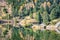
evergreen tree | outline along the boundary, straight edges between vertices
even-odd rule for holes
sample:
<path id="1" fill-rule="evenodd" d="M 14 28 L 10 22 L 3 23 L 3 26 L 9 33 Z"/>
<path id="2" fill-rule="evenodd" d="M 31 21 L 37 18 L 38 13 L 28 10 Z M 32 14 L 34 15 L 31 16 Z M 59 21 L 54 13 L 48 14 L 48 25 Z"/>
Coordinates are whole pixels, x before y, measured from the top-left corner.
<path id="1" fill-rule="evenodd" d="M 49 10 L 51 13 L 51 10 L 57 6 L 58 6 L 57 2 L 54 0 L 52 5 L 51 6 Z"/>
<path id="2" fill-rule="evenodd" d="M 30 11 L 30 17 L 33 18 L 33 8 L 31 6 Z"/>
<path id="3" fill-rule="evenodd" d="M 19 9 L 22 4 L 26 3 L 26 1 L 22 0 L 7 0 L 5 1 L 9 4 L 7 5 L 11 5 L 12 9 L 12 14 L 14 17 L 18 16 L 19 13 L 18 12 Z"/>
<path id="4" fill-rule="evenodd" d="M 55 8 L 51 11 L 50 16 L 51 21 L 52 20 L 56 18 L 56 13 Z"/>
<path id="5" fill-rule="evenodd" d="M 46 6 L 46 11 L 47 9 L 48 14 L 50 14 L 49 8 L 50 7 Z"/>
<path id="6" fill-rule="evenodd" d="M 51 31 L 49 38 L 49 40 L 58 40 L 56 38 L 57 36 L 55 31 Z"/>
<path id="7" fill-rule="evenodd" d="M 36 11 L 36 7 L 33 8 L 33 13 L 37 12 Z"/>
<path id="8" fill-rule="evenodd" d="M 43 19 L 43 23 L 48 24 L 49 22 L 49 13 L 48 15 L 47 11 L 44 11 L 42 17 Z"/>
<path id="9" fill-rule="evenodd" d="M 20 36 L 18 28 L 14 27 L 12 30 L 12 35 L 11 40 L 22 40 L 22 38 Z"/>
<path id="10" fill-rule="evenodd" d="M 24 7 L 22 11 L 24 12 L 22 12 L 23 16 L 24 17 L 28 15 L 29 15 L 28 10 Z"/>
<path id="11" fill-rule="evenodd" d="M 60 13 L 59 10 L 60 10 L 58 6 L 57 6 L 53 9 L 52 10 L 50 14 L 50 19 L 53 20 L 60 17 Z"/>
<path id="12" fill-rule="evenodd" d="M 42 15 L 44 10 L 43 6 L 40 6 L 40 11 Z"/>
<path id="13" fill-rule="evenodd" d="M 35 40 L 41 40 L 41 39 L 40 36 L 41 38 L 40 34 L 40 30 L 37 30 L 35 36 Z"/>
<path id="14" fill-rule="evenodd" d="M 42 18 L 40 13 L 38 12 L 37 11 L 36 18 L 36 19 L 40 25 L 42 22 Z"/>

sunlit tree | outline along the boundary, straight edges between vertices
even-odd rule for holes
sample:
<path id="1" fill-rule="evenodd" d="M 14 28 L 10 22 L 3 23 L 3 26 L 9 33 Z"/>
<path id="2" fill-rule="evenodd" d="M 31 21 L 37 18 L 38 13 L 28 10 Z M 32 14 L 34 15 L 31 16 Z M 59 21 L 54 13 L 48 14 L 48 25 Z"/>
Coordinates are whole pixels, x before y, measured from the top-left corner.
<path id="1" fill-rule="evenodd" d="M 43 23 L 48 24 L 49 22 L 49 15 L 47 11 L 44 11 L 42 16 L 43 20 Z"/>
<path id="2" fill-rule="evenodd" d="M 18 13 L 20 6 L 24 4 L 25 3 L 27 3 L 25 1 L 27 0 L 23 1 L 25 0 L 7 0 L 5 1 L 9 4 L 7 5 L 11 5 L 12 9 L 12 14 L 14 17 L 19 15 L 18 14 Z"/>

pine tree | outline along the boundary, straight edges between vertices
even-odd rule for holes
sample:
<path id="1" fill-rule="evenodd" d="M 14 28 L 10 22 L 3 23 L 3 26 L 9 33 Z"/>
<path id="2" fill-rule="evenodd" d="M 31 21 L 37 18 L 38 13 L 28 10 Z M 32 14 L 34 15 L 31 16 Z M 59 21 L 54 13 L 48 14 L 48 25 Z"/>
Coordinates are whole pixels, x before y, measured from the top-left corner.
<path id="1" fill-rule="evenodd" d="M 11 40 L 22 40 L 22 38 L 20 36 L 18 28 L 14 27 L 12 30 L 12 35 Z"/>
<path id="2" fill-rule="evenodd" d="M 30 11 L 30 17 L 33 18 L 33 8 L 31 6 Z"/>
<path id="3" fill-rule="evenodd" d="M 57 6 L 58 5 L 56 1 L 54 0 L 49 10 L 51 13 L 51 10 Z"/>
<path id="4" fill-rule="evenodd" d="M 60 11 L 59 6 L 57 6 L 53 9 L 52 10 L 50 14 L 50 19 L 53 20 L 57 18 L 59 18 L 60 14 L 59 9 Z"/>
<path id="5" fill-rule="evenodd" d="M 58 40 L 56 38 L 57 36 L 55 31 L 51 31 L 49 38 L 49 40 Z"/>
<path id="6" fill-rule="evenodd" d="M 13 17 L 15 17 L 19 15 L 18 11 L 19 11 L 20 6 L 24 4 L 26 1 L 22 0 L 7 0 L 5 1 L 9 4 L 7 5 L 11 5 L 12 9 L 12 13 Z"/>
<path id="7" fill-rule="evenodd" d="M 44 8 L 43 6 L 40 6 L 40 10 L 41 14 L 43 14 Z"/>
<path id="8" fill-rule="evenodd" d="M 49 13 L 48 15 L 47 11 L 44 11 L 42 17 L 43 19 L 43 23 L 48 24 L 49 22 Z"/>
<path id="9" fill-rule="evenodd" d="M 36 19 L 40 25 L 42 22 L 42 18 L 40 12 L 37 12 L 36 17 Z"/>

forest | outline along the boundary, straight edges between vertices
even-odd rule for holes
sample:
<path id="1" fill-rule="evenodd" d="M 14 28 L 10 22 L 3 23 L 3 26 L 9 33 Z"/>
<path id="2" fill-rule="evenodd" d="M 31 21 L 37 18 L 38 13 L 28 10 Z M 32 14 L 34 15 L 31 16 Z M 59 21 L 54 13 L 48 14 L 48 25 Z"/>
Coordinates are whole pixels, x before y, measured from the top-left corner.
<path id="1" fill-rule="evenodd" d="M 0 9 L 3 9 L 1 10 L 3 11 L 0 10 L 0 20 L 3 20 L 1 19 L 6 20 L 8 21 L 7 24 L 8 25 L 5 25 L 0 22 L 0 32 L 1 30 L 0 35 L 0 40 L 60 40 L 60 33 L 55 32 L 57 31 L 51 30 L 38 30 L 34 31 L 31 27 L 32 27 L 32 25 L 38 24 L 39 25 L 43 23 L 44 24 L 47 26 L 48 25 L 54 25 L 58 22 L 60 22 L 60 0 L 4 0 L 5 3 L 6 1 L 6 5 L 5 6 L 1 6 L 0 4 Z M 19 27 L 15 26 L 18 24 L 16 23 L 22 22 L 19 20 L 24 20 L 24 26 L 22 25 L 17 26 Z M 35 22 L 32 22 L 28 21 L 31 23 L 28 23 L 27 19 L 28 20 L 32 19 L 31 20 L 34 19 L 34 20 L 33 21 Z M 7 20 L 13 20 L 12 25 L 8 24 L 10 23 L 12 23 Z M 34 21 L 35 20 L 36 20 L 36 24 L 35 21 Z M 57 22 L 54 21 L 55 19 L 56 21 Z M 28 17 L 29 15 L 29 18 Z M 17 21 L 18 20 L 20 21 Z M 27 24 L 26 22 L 27 21 Z M 60 29 L 59 30 L 60 32 Z"/>

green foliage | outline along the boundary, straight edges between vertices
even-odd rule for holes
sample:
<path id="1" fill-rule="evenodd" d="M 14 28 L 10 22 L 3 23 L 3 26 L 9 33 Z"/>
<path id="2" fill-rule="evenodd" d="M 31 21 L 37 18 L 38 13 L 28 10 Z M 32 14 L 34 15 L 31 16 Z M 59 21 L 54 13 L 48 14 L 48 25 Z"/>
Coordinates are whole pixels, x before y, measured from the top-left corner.
<path id="1" fill-rule="evenodd" d="M 28 11 L 30 11 L 25 8 L 27 7 L 24 7 L 22 11 L 24 12 L 22 12 L 23 16 L 23 17 L 29 15 Z"/>
<path id="2" fill-rule="evenodd" d="M 33 8 L 33 13 L 37 12 L 36 11 L 36 7 Z"/>
<path id="3" fill-rule="evenodd" d="M 54 31 L 46 31 L 48 30 L 42 31 L 38 30 L 35 34 L 37 36 L 33 36 L 35 37 L 35 40 L 57 40 L 58 39 L 59 40 L 60 38 L 59 39 L 60 34 L 58 34 Z M 58 37 L 58 35 L 59 35 L 59 36 Z"/>
<path id="4" fill-rule="evenodd" d="M 56 40 L 60 40 L 60 34 L 58 34 L 56 38 Z"/>
<path id="5" fill-rule="evenodd" d="M 41 14 L 43 14 L 44 8 L 42 5 L 40 9 Z"/>
<path id="6" fill-rule="evenodd" d="M 38 12 L 37 11 L 36 18 L 36 19 L 40 25 L 42 22 L 42 18 L 40 13 Z"/>
<path id="7" fill-rule="evenodd" d="M 44 2 L 46 2 L 47 0 L 37 0 L 37 2 L 36 3 L 34 3 L 34 8 L 31 7 L 29 7 L 29 9 L 27 9 L 27 7 L 23 6 L 24 4 L 26 4 L 26 0 L 6 0 L 8 4 L 8 5 L 11 5 L 12 8 L 12 15 L 13 15 L 13 17 L 22 16 L 23 19 L 25 16 L 31 16 L 31 18 L 33 18 L 33 13 L 36 13 L 36 19 L 39 22 L 40 25 L 42 22 L 46 24 L 49 24 L 50 21 L 51 19 L 51 21 L 55 19 L 60 18 L 60 4 L 58 4 L 58 0 L 48 0 L 51 3 L 50 7 L 47 6 L 47 3 L 45 4 L 46 5 L 46 8 L 44 8 L 42 4 L 44 4 Z M 30 27 L 32 24 L 28 24 L 28 25 L 26 25 L 26 28 L 22 28 L 22 29 L 20 29 L 20 31 L 19 30 L 19 29 L 14 27 L 13 29 L 11 25 L 6 25 L 9 26 L 7 29 L 11 29 L 12 28 L 12 37 L 11 40 L 22 40 L 22 38 L 21 38 L 19 33 L 22 32 L 24 38 L 28 35 L 30 36 L 33 36 L 35 40 L 60 40 L 59 36 L 60 37 L 60 34 L 59 35 L 58 34 L 56 34 L 56 32 L 53 31 L 47 31 L 46 29 L 45 31 L 38 30 L 39 31 L 33 32 L 33 30 L 32 29 L 30 29 L 28 27 Z M 12 16 L 7 14 L 6 17 L 3 17 L 4 19 L 12 19 Z M 20 6 L 23 6 L 23 8 L 22 8 L 22 12 L 20 11 L 19 13 Z M 32 0 L 28 0 L 27 5 L 28 3 L 33 2 Z M 7 30 L 6 31 L 4 31 L 4 35 L 6 35 L 7 34 Z M 7 12 L 7 10 L 5 9 L 2 11 Z M 54 22 L 53 24 L 55 24 Z M 21 13 L 20 12 L 21 12 Z M 15 20 L 16 21 L 16 20 Z M 10 27 L 11 27 L 11 28 Z M 27 29 L 28 28 L 28 29 Z"/>
<path id="8" fill-rule="evenodd" d="M 9 15 L 9 19 L 12 19 L 14 17 L 11 15 Z"/>
<path id="9" fill-rule="evenodd" d="M 22 10 L 23 12 L 20 13 L 20 12 L 18 12 L 21 5 L 23 5 L 25 3 L 26 4 L 27 3 L 28 4 L 29 2 L 34 2 L 32 0 L 27 0 L 30 1 L 27 3 L 27 1 L 26 0 L 24 1 L 24 0 L 6 0 L 8 4 L 12 6 L 12 14 L 15 18 L 16 16 L 20 16 L 21 17 L 22 16 L 23 19 L 25 16 L 30 15 L 33 18 L 33 14 L 34 12 L 37 12 L 37 19 L 38 19 L 38 21 L 40 21 L 41 22 L 41 17 L 42 15 L 45 15 L 44 11 L 47 11 L 47 13 L 45 14 L 50 15 L 50 18 L 52 20 L 58 17 L 57 16 L 60 17 L 60 12 L 58 12 L 58 14 L 57 14 L 57 11 L 59 11 L 60 10 L 59 7 L 57 7 L 58 6 L 58 3 L 57 3 L 59 0 L 37 0 L 37 2 L 36 3 L 34 3 L 34 5 L 35 7 L 34 8 L 30 7 L 28 10 L 26 8 L 25 6 L 23 6 L 23 10 Z M 50 7 L 47 6 L 47 1 L 49 1 L 51 3 L 51 6 Z M 43 4 L 44 2 L 46 2 L 45 6 L 46 5 L 46 8 L 43 7 L 41 4 Z M 44 21 L 46 18 L 42 17 Z M 47 22 L 49 17 L 47 17 L 47 20 L 45 22 Z M 39 16 L 39 10 L 41 15 Z M 25 8 L 24 7 L 25 7 Z M 40 18 L 39 17 L 40 17 Z"/>
<path id="10" fill-rule="evenodd" d="M 8 13 L 8 10 L 5 8 L 2 10 L 6 13 Z"/>
<path id="11" fill-rule="evenodd" d="M 29 11 L 30 13 L 30 17 L 33 18 L 33 8 L 31 7 Z"/>
<path id="12" fill-rule="evenodd" d="M 57 3 L 53 3 L 49 9 L 50 13 L 58 4 Z"/>
<path id="13" fill-rule="evenodd" d="M 6 30 L 3 32 L 4 36 L 8 34 L 8 30 Z"/>
<path id="14" fill-rule="evenodd" d="M 11 40 L 22 40 L 22 38 L 20 36 L 18 28 L 14 27 L 12 30 L 12 35 Z"/>
<path id="15" fill-rule="evenodd" d="M 59 9 L 60 11 L 59 6 L 57 6 L 53 9 L 52 10 L 50 14 L 50 19 L 53 20 L 57 18 L 59 18 L 60 14 L 59 11 Z"/>
<path id="16" fill-rule="evenodd" d="M 25 28 L 21 31 L 24 37 L 28 35 L 27 34 L 31 36 L 33 36 L 33 30 L 28 28 Z"/>
<path id="17" fill-rule="evenodd" d="M 43 19 L 43 23 L 48 24 L 49 22 L 49 13 L 48 15 L 47 11 L 44 11 L 42 17 Z"/>
<path id="18" fill-rule="evenodd" d="M 49 40 L 58 40 L 56 39 L 57 35 L 56 32 L 52 31 L 51 32 L 49 38 Z"/>
<path id="19" fill-rule="evenodd" d="M 15 17 L 20 15 L 18 15 L 19 13 L 18 12 L 21 5 L 25 3 L 25 1 L 23 0 L 18 0 L 20 1 L 16 0 L 5 0 L 9 3 L 8 4 L 12 6 L 12 15 Z"/>
<path id="20" fill-rule="evenodd" d="M 19 16 L 18 13 L 18 9 L 16 8 L 12 8 L 12 13 L 13 17 Z"/>
<path id="21" fill-rule="evenodd" d="M 54 31 L 43 30 L 45 31 L 37 30 L 35 33 L 32 29 L 28 28 L 22 28 L 22 30 L 19 30 L 22 32 L 24 39 L 28 34 L 30 38 L 30 36 L 34 37 L 34 40 L 57 40 L 58 39 L 59 40 L 60 38 L 59 39 L 60 35 L 60 34 L 58 34 Z M 27 39 L 28 39 L 28 38 L 27 37 Z"/>
<path id="22" fill-rule="evenodd" d="M 41 3 L 41 0 L 37 0 L 36 5 L 37 8 L 40 7 Z"/>
<path id="23" fill-rule="evenodd" d="M 52 20 L 56 18 L 56 13 L 55 8 L 51 11 L 50 18 Z"/>

